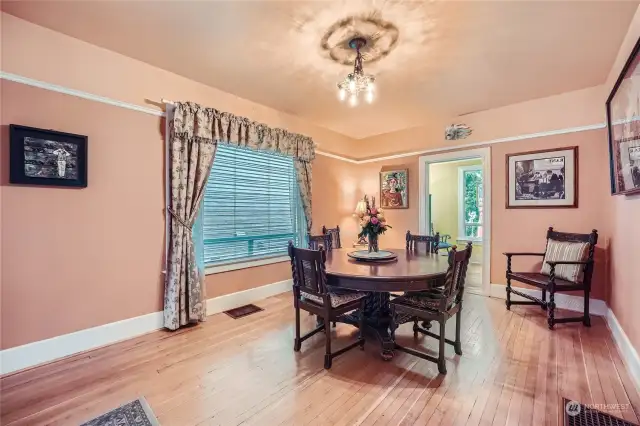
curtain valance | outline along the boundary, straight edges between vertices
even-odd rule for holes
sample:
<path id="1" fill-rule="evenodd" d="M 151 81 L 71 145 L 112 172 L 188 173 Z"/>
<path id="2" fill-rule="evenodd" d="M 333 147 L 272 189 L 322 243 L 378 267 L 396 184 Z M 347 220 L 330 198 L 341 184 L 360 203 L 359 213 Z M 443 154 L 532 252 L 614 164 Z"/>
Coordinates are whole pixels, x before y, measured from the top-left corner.
<path id="1" fill-rule="evenodd" d="M 290 156 L 299 161 L 312 162 L 315 157 L 315 142 L 309 137 L 278 128 L 273 128 L 258 122 L 226 112 L 222 112 L 213 108 L 206 108 L 191 102 L 185 103 L 176 103 L 173 121 L 173 131 L 177 134 L 187 138 L 196 137 L 217 142 L 221 141 L 227 143 L 259 150 L 268 150 Z"/>

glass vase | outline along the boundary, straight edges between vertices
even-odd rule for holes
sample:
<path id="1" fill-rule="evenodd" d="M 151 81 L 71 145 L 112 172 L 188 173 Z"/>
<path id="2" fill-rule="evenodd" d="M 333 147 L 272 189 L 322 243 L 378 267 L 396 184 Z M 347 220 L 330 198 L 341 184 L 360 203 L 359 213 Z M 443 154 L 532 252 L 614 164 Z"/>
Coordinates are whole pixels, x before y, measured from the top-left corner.
<path id="1" fill-rule="evenodd" d="M 378 246 L 378 235 L 376 234 L 370 234 L 368 238 L 368 251 L 369 253 L 373 252 L 377 253 L 379 249 Z"/>

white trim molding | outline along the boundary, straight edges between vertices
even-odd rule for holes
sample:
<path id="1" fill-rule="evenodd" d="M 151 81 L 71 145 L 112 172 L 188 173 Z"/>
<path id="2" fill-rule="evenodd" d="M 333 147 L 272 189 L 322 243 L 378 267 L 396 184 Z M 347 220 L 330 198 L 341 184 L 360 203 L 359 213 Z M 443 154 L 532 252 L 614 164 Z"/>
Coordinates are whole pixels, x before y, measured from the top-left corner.
<path id="1" fill-rule="evenodd" d="M 207 301 L 207 315 L 213 315 L 224 311 L 255 302 L 292 290 L 293 282 L 291 279 L 286 280 L 266 285 L 209 299 Z"/>
<path id="2" fill-rule="evenodd" d="M 363 164 L 409 157 L 424 154 L 430 154 L 451 151 L 457 151 L 486 146 L 493 144 L 516 141 L 572 133 L 601 129 L 606 127 L 606 123 L 598 123 L 590 125 L 565 128 L 513 136 L 459 145 L 453 145 L 439 148 L 435 148 L 365 159 L 359 160 L 317 150 L 317 154 L 353 164 Z M 74 89 L 6 72 L 0 70 L 0 79 L 11 81 L 39 88 L 82 98 L 114 106 L 157 116 L 165 116 L 165 112 L 157 109 L 117 100 L 83 91 Z"/>
<path id="3" fill-rule="evenodd" d="M 613 340 L 616 344 L 625 365 L 636 388 L 636 390 L 640 392 L 640 357 L 637 351 L 634 347 L 618 321 L 612 310 L 610 308 L 607 312 L 606 319 L 607 324 L 612 334 Z"/>
<path id="4" fill-rule="evenodd" d="M 117 100 L 102 96 L 93 94 L 79 90 L 69 88 L 10 73 L 0 71 L 0 78 L 6 80 L 23 84 L 35 87 L 81 98 L 114 106 L 144 113 L 156 116 L 165 116 L 164 111 Z"/>
<path id="5" fill-rule="evenodd" d="M 98 326 L 0 351 L 0 375 L 11 373 L 41 364 L 50 362 L 69 356 L 140 336 L 163 328 L 163 312 L 154 312 L 149 314 Z M 239 292 L 212 298 L 207 300 L 207 314 L 212 315 L 247 304 L 289 291 L 292 287 L 292 280 L 286 280 Z"/>
<path id="6" fill-rule="evenodd" d="M 565 309 L 577 312 L 583 312 L 584 298 L 581 296 L 572 295 L 561 293 L 556 293 L 555 297 L 555 301 L 557 308 Z M 607 316 L 608 308 L 607 304 L 603 300 L 595 299 L 590 299 L 590 314 L 598 316 Z M 491 297 L 495 298 L 506 299 L 506 285 L 502 284 L 491 284 Z M 511 286 L 522 292 L 536 297 L 540 297 L 542 291 L 529 288 Z M 512 300 L 521 301 L 527 301 L 523 298 L 512 294 Z"/>
<path id="7" fill-rule="evenodd" d="M 230 263 L 219 265 L 209 266 L 205 268 L 205 274 L 208 275 L 227 272 L 230 271 L 260 266 L 290 261 L 289 256 L 277 256 L 273 257 L 270 257 L 252 260 Z"/>
<path id="8" fill-rule="evenodd" d="M 425 235 L 430 232 L 429 201 L 428 193 L 429 187 L 429 168 L 430 164 L 436 163 L 477 159 L 482 160 L 483 176 L 491 176 L 491 152 L 489 147 L 483 147 L 474 149 L 451 151 L 443 153 L 423 156 L 419 157 L 419 233 Z M 489 296 L 491 290 L 490 283 L 490 273 L 491 263 L 490 259 L 491 251 L 491 179 L 483 179 L 483 198 L 483 231 L 482 244 L 483 248 L 482 267 L 482 293 Z"/>

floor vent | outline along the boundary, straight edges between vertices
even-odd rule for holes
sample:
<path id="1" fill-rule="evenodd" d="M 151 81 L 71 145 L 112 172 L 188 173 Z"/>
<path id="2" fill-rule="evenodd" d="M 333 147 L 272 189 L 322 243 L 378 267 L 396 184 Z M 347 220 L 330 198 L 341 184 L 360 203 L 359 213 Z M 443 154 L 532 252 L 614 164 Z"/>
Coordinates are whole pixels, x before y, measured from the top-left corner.
<path id="1" fill-rule="evenodd" d="M 240 318 L 262 311 L 263 309 L 253 304 L 249 304 L 243 306 L 226 311 L 223 312 L 232 318 L 236 319 Z"/>
<path id="2" fill-rule="evenodd" d="M 565 398 L 563 401 L 564 421 L 563 426 L 637 426 L 639 425 L 586 406 L 575 401 L 571 401 Z M 631 409 L 631 405 L 629 404 L 627 409 Z"/>

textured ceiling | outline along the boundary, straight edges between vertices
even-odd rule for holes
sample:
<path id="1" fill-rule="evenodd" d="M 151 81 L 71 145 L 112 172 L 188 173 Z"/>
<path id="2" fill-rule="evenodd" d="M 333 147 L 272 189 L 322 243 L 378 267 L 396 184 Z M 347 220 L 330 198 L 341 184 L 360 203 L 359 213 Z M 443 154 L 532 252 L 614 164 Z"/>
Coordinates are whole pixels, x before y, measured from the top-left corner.
<path id="1" fill-rule="evenodd" d="M 298 116 L 351 137 L 360 138 L 425 124 L 431 117 L 459 115 L 601 84 L 606 78 L 638 3 L 634 1 L 569 1 L 565 2 L 517 1 L 452 1 L 442 2 L 349 0 L 339 1 L 87 1 L 2 2 L 2 10 L 18 17 L 137 59 L 242 97 Z M 324 35 L 340 21 L 351 16 L 379 20 L 397 28 L 396 41 L 393 34 L 386 34 L 372 54 L 380 57 L 377 61 L 364 64 L 365 72 L 376 74 L 378 95 L 374 103 L 353 108 L 337 101 L 335 84 L 352 70 L 350 66 L 341 64 L 340 42 L 355 30 L 344 24 L 331 38 Z M 359 26 L 374 35 L 379 29 Z"/>

